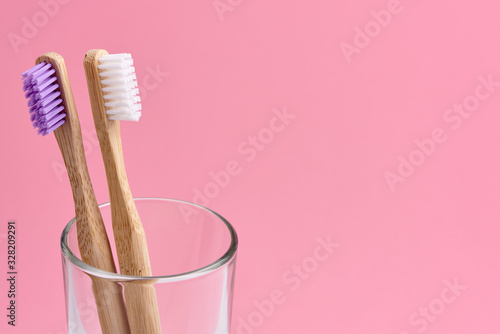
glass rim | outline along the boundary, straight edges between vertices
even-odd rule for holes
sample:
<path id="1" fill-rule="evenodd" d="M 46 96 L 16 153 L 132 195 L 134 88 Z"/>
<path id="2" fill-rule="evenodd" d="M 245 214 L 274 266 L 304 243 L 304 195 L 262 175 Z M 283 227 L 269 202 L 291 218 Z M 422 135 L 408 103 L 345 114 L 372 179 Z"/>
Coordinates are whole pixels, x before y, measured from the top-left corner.
<path id="1" fill-rule="evenodd" d="M 162 283 L 180 281 L 199 277 L 213 272 L 231 261 L 236 255 L 238 244 L 238 240 L 236 232 L 232 225 L 226 219 L 216 212 L 208 208 L 198 204 L 181 200 L 156 197 L 139 197 L 133 199 L 134 202 L 150 200 L 184 204 L 197 207 L 210 213 L 215 215 L 219 220 L 225 224 L 230 234 L 231 242 L 227 250 L 221 257 L 207 265 L 197 269 L 181 273 L 171 275 L 153 276 L 133 276 L 110 272 L 96 268 L 84 262 L 72 252 L 67 242 L 69 231 L 76 221 L 76 217 L 73 217 L 67 224 L 62 232 L 60 241 L 62 254 L 70 263 L 85 272 L 93 276 L 115 282 L 148 281 L 154 280 Z M 99 209 L 110 206 L 110 201 L 99 205 Z"/>

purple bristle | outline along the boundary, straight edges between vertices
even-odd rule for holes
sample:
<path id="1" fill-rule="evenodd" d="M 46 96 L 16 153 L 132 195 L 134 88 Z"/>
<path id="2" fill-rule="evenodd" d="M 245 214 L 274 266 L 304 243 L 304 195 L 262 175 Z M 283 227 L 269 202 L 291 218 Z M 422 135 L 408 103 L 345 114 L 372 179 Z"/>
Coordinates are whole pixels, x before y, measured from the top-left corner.
<path id="1" fill-rule="evenodd" d="M 24 79 L 34 72 L 36 71 L 45 65 L 45 63 L 44 62 L 37 65 L 26 71 L 22 74 L 22 78 Z"/>
<path id="2" fill-rule="evenodd" d="M 38 128 L 38 134 L 47 135 L 65 123 L 65 116 L 63 102 L 55 74 L 55 70 L 52 65 L 42 62 L 22 74 L 23 84 L 23 89 L 26 96 L 30 114 L 30 119 L 34 128 Z"/>

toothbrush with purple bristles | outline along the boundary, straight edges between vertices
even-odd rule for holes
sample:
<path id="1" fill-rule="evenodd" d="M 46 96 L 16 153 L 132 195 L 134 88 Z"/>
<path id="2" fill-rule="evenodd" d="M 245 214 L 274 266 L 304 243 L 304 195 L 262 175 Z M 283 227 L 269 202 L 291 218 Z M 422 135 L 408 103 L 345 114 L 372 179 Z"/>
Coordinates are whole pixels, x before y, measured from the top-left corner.
<path id="1" fill-rule="evenodd" d="M 38 133 L 44 136 L 53 132 L 56 138 L 66 166 L 73 194 L 79 248 L 82 260 L 93 267 L 110 272 L 116 272 L 115 266 L 110 246 L 89 176 L 84 151 L 80 125 L 64 61 L 61 56 L 50 51 L 38 58 L 35 66 L 22 74 L 23 84 L 23 89 L 28 100 L 28 106 L 33 127 L 38 129 Z M 130 333 L 121 287 L 117 284 L 111 284 L 91 277 L 93 282 L 92 286 L 97 306 L 102 332 L 106 334 Z"/>

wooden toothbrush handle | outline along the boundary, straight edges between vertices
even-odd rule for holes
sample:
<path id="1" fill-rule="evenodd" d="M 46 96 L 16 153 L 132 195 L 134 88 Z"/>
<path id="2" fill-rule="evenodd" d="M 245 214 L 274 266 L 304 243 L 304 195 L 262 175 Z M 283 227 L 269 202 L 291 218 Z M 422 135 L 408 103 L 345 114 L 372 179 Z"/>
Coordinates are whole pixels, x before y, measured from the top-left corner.
<path id="1" fill-rule="evenodd" d="M 132 334 L 161 334 L 162 332 L 157 310 L 158 308 L 156 293 L 154 286 L 142 284 L 133 283 L 131 284 L 125 284 L 125 297 L 127 301 L 127 312 L 130 314 L 129 319 Z"/>
<path id="2" fill-rule="evenodd" d="M 85 56 L 84 65 L 94 122 L 99 141 L 107 178 L 110 197 L 114 235 L 121 274 L 135 276 L 152 276 L 146 237 L 129 185 L 125 168 L 122 149 L 119 120 L 108 120 L 99 74 L 98 63 L 99 56 L 109 54 L 104 50 L 89 50 Z M 125 294 L 127 313 L 132 334 L 161 334 L 161 326 L 157 299 L 153 282 L 146 283 L 137 281 L 125 284 Z"/>
<path id="3" fill-rule="evenodd" d="M 103 279 L 90 276 L 92 279 L 92 288 L 96 302 L 99 319 L 102 333 L 107 334 L 130 333 L 130 329 L 123 298 L 123 288 L 117 283 L 101 280 Z"/>
<path id="4" fill-rule="evenodd" d="M 56 53 L 50 52 L 38 58 L 36 63 L 44 62 L 51 63 L 55 70 L 66 114 L 65 123 L 54 131 L 68 173 L 74 200 L 78 242 L 82 260 L 86 263 L 96 268 L 111 272 L 116 272 L 113 258 L 106 232 L 91 183 L 87 167 L 84 151 L 80 125 L 72 92 L 63 58 Z M 103 334 L 130 333 L 123 297 L 120 287 L 112 283 L 106 283 L 93 277 L 93 290 Z"/>
<path id="5" fill-rule="evenodd" d="M 115 242 L 119 258 L 120 272 L 125 275 L 138 276 L 152 276 L 152 272 L 150 264 L 148 251 L 144 229 L 140 221 L 135 204 L 132 198 L 126 199 L 117 192 L 112 195 L 115 201 L 115 206 L 112 206 L 113 227 L 115 232 Z M 162 334 L 156 291 L 154 287 L 155 280 L 149 280 L 147 281 L 136 281 L 124 284 L 127 313 L 132 334 Z M 113 180 L 111 184 L 115 184 Z"/>

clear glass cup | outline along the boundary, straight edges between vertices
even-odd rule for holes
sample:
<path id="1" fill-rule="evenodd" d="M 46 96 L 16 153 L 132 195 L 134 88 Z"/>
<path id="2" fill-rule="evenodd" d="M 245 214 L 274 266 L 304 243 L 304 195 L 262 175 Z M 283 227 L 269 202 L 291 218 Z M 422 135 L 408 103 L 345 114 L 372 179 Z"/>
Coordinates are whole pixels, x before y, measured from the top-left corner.
<path id="1" fill-rule="evenodd" d="M 62 259 L 65 287 L 68 330 L 70 334 L 86 334 L 102 333 L 92 286 L 93 281 L 103 282 L 116 291 L 121 291 L 124 285 L 152 285 L 156 291 L 162 334 L 230 334 L 234 274 L 238 242 L 235 230 L 223 217 L 204 207 L 192 203 L 176 200 L 156 198 L 136 198 L 135 202 L 146 234 L 153 277 L 136 277 L 107 272 L 85 264 L 80 258 L 75 220 L 71 220 L 64 229 L 61 237 Z M 107 203 L 100 206 L 101 211 L 115 259 L 115 266 L 119 268 L 116 255 L 112 230 L 110 205 Z"/>

